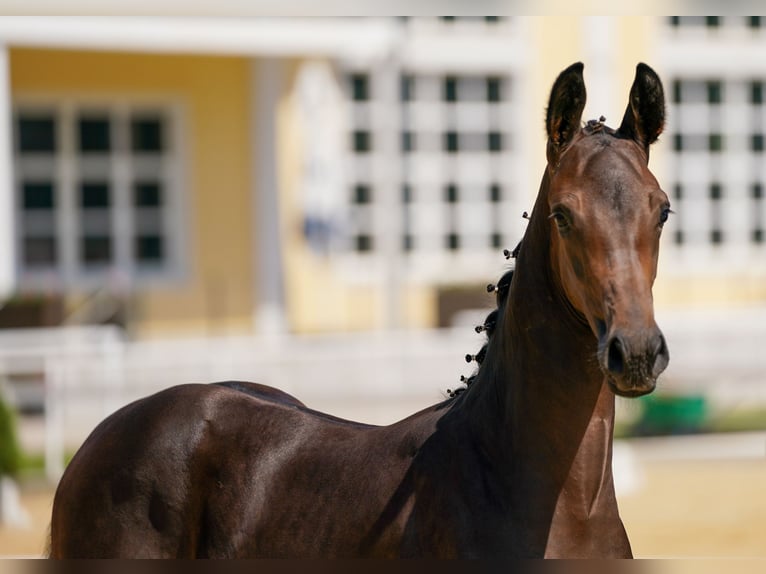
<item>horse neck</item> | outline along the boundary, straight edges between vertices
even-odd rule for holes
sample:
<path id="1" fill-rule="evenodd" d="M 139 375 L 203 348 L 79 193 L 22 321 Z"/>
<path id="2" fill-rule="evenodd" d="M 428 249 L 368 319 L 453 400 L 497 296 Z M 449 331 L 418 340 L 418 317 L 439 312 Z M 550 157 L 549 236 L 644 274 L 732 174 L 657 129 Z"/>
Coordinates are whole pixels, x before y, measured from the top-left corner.
<path id="1" fill-rule="evenodd" d="M 603 383 L 603 376 L 596 361 L 596 346 L 592 332 L 568 307 L 551 269 L 547 192 L 548 181 L 545 175 L 518 258 L 507 303 L 483 364 L 481 377 L 466 395 L 466 405 L 475 433 L 484 436 L 483 442 L 509 478 L 514 505 L 529 507 L 523 500 L 535 500 L 540 520 L 551 520 L 562 504 L 559 494 L 575 499 L 566 507 L 577 506 L 583 517 L 591 516 L 602 501 L 612 502 L 611 448 L 614 413 L 614 396 Z M 536 540 L 528 544 L 538 546 L 545 541 Z"/>

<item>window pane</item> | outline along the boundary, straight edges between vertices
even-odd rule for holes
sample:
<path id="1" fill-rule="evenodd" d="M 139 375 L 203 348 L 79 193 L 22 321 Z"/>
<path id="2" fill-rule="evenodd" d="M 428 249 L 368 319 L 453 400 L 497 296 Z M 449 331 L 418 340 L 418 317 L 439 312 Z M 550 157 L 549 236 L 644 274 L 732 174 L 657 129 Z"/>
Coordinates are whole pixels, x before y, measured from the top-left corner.
<path id="1" fill-rule="evenodd" d="M 111 238 L 108 236 L 86 236 L 82 238 L 82 259 L 84 263 L 89 264 L 108 263 L 111 259 Z"/>
<path id="2" fill-rule="evenodd" d="M 445 194 L 445 198 L 446 202 L 451 203 L 456 203 L 458 200 L 458 187 L 454 184 L 450 184 L 446 187 Z"/>
<path id="3" fill-rule="evenodd" d="M 56 136 L 55 129 L 55 123 L 52 116 L 40 117 L 20 116 L 18 120 L 19 144 L 19 150 L 26 153 L 35 152 L 54 152 Z"/>
<path id="4" fill-rule="evenodd" d="M 134 201 L 136 207 L 160 207 L 162 204 L 162 193 L 161 184 L 158 182 L 136 182 L 134 185 Z"/>
<path id="5" fill-rule="evenodd" d="M 447 248 L 450 250 L 458 250 L 460 246 L 459 236 L 455 233 L 451 233 L 447 235 L 446 240 Z"/>
<path id="6" fill-rule="evenodd" d="M 23 243 L 23 258 L 24 264 L 30 267 L 39 266 L 51 266 L 56 264 L 57 259 L 56 242 L 53 237 L 25 237 Z"/>
<path id="7" fill-rule="evenodd" d="M 445 101 L 449 102 L 453 102 L 457 101 L 457 79 L 452 76 L 447 76 L 444 80 L 444 91 L 443 96 Z"/>
<path id="8" fill-rule="evenodd" d="M 369 152 L 371 148 L 371 134 L 367 131 L 361 130 L 357 130 L 352 133 L 353 139 L 353 143 L 352 141 L 354 151 L 358 153 L 362 153 Z"/>
<path id="9" fill-rule="evenodd" d="M 162 123 L 159 117 L 148 118 L 133 118 L 131 126 L 132 146 L 133 152 L 159 152 L 163 151 L 163 136 Z"/>
<path id="10" fill-rule="evenodd" d="M 751 138 L 751 150 L 753 151 L 760 152 L 764 150 L 764 139 L 763 134 L 753 134 Z"/>
<path id="11" fill-rule="evenodd" d="M 110 206 L 109 189 L 108 183 L 104 182 L 100 182 L 96 183 L 85 183 L 81 184 L 81 207 L 86 208 L 106 208 Z"/>
<path id="12" fill-rule="evenodd" d="M 414 95 L 414 78 L 410 75 L 401 75 L 400 94 L 401 100 L 407 102 L 412 100 Z"/>
<path id="13" fill-rule="evenodd" d="M 490 202 L 497 203 L 502 201 L 502 190 L 500 184 L 495 183 L 490 186 Z"/>
<path id="14" fill-rule="evenodd" d="M 358 184 L 354 186 L 354 203 L 359 204 L 367 204 L 371 203 L 372 199 L 371 189 L 369 185 L 363 184 Z"/>
<path id="15" fill-rule="evenodd" d="M 79 149 L 83 152 L 109 152 L 111 148 L 110 129 L 110 123 L 108 118 L 81 118 L 79 121 Z"/>
<path id="16" fill-rule="evenodd" d="M 158 262 L 162 260 L 164 256 L 164 247 L 163 238 L 157 235 L 148 235 L 146 236 L 140 236 L 136 238 L 136 259 L 140 262 Z"/>
<path id="17" fill-rule="evenodd" d="M 757 81 L 752 81 L 750 87 L 750 102 L 755 105 L 759 105 L 763 103 L 763 82 Z"/>
<path id="18" fill-rule="evenodd" d="M 707 81 L 707 97 L 708 103 L 713 104 L 720 104 L 722 101 L 722 91 L 723 89 L 721 81 Z"/>
<path id="19" fill-rule="evenodd" d="M 459 151 L 458 135 L 455 131 L 451 131 L 444 134 L 444 147 L 446 151 L 454 153 Z"/>
<path id="20" fill-rule="evenodd" d="M 356 246 L 356 250 L 360 252 L 368 252 L 372 250 L 372 236 L 364 234 L 356 235 L 355 242 Z"/>
<path id="21" fill-rule="evenodd" d="M 502 98 L 501 89 L 501 80 L 496 77 L 488 77 L 487 80 L 487 101 L 492 102 L 500 102 Z"/>
<path id="22" fill-rule="evenodd" d="M 369 92 L 369 85 L 368 76 L 365 74 L 352 74 L 351 77 L 352 97 L 354 101 L 366 101 L 370 99 Z"/>
<path id="23" fill-rule="evenodd" d="M 490 132 L 488 135 L 488 147 L 491 152 L 498 152 L 503 150 L 503 135 L 498 132 Z"/>
<path id="24" fill-rule="evenodd" d="M 401 144 L 403 152 L 408 153 L 414 151 L 415 147 L 415 134 L 410 131 L 403 131 L 402 134 L 402 139 Z"/>
<path id="25" fill-rule="evenodd" d="M 23 206 L 24 210 L 43 209 L 54 209 L 54 191 L 52 182 L 25 182 L 22 184 Z"/>

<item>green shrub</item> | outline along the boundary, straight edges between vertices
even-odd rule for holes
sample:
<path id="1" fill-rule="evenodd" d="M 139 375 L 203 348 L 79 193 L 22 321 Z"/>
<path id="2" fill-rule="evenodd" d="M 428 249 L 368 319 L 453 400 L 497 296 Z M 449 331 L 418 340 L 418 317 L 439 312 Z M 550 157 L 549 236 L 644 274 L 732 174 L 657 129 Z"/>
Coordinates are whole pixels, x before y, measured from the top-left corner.
<path id="1" fill-rule="evenodd" d="M 0 398 L 0 475 L 6 474 L 11 475 L 15 475 L 19 470 L 21 459 L 21 452 L 17 438 L 16 431 L 16 422 L 14 414 L 8 405 Z"/>

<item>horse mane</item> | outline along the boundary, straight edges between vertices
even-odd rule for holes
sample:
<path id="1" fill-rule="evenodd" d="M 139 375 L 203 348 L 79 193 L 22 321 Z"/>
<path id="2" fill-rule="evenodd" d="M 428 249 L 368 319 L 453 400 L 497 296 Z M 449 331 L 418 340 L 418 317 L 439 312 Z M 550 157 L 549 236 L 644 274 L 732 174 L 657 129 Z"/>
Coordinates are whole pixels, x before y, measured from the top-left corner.
<path id="1" fill-rule="evenodd" d="M 465 358 L 467 363 L 476 362 L 478 366 L 475 372 L 468 377 L 461 376 L 460 380 L 463 385 L 453 390 L 447 388 L 447 393 L 450 398 L 456 398 L 467 389 L 476 379 L 480 372 L 490 342 L 494 334 L 497 323 L 503 312 L 509 296 L 514 270 L 513 267 L 504 273 L 495 285 L 491 283 L 487 285 L 487 292 L 496 294 L 496 302 L 497 308 L 492 310 L 486 317 L 483 323 L 474 328 L 477 333 L 485 333 L 486 341 L 476 354 L 467 354 Z M 521 240 L 516 247 L 511 251 L 505 249 L 503 253 L 507 259 L 516 259 L 521 247 Z M 525 218 L 529 216 L 525 213 Z"/>

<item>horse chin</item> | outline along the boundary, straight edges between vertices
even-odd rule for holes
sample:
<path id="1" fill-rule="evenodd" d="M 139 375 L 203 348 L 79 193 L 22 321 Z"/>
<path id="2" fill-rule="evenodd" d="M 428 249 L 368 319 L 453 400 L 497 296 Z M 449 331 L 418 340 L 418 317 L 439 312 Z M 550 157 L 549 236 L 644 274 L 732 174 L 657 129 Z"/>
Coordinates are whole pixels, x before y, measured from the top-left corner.
<path id="1" fill-rule="evenodd" d="M 606 381 L 609 387 L 615 395 L 626 398 L 635 398 L 649 394 L 656 388 L 656 379 L 650 379 L 637 382 L 631 381 L 619 381 L 613 377 L 606 375 Z"/>

